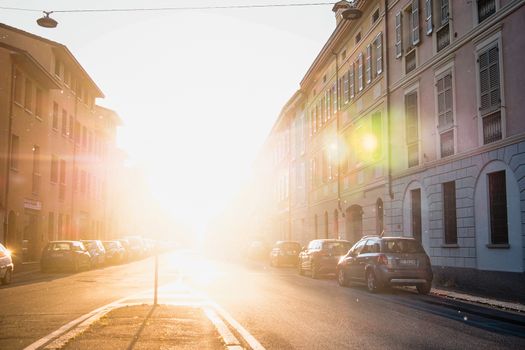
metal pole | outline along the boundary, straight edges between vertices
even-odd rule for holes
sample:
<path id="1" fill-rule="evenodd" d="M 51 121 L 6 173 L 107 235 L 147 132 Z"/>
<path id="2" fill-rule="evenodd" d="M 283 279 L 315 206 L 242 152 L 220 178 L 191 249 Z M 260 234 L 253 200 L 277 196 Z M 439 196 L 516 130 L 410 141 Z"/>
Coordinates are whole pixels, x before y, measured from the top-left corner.
<path id="1" fill-rule="evenodd" d="M 158 254 L 159 253 L 155 252 L 155 257 L 154 261 L 155 269 L 154 267 L 155 272 L 154 283 L 154 304 L 155 306 L 158 305 L 158 297 L 157 299 L 158 291 Z"/>

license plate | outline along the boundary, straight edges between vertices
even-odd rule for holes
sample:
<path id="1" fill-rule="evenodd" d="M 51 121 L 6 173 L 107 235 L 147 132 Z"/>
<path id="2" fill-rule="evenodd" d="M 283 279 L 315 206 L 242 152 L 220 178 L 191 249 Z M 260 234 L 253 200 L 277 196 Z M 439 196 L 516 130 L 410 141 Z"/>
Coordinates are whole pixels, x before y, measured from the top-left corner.
<path id="1" fill-rule="evenodd" d="M 400 265 L 408 265 L 413 266 L 411 265 L 416 265 L 416 260 L 414 259 L 400 259 L 399 261 Z"/>

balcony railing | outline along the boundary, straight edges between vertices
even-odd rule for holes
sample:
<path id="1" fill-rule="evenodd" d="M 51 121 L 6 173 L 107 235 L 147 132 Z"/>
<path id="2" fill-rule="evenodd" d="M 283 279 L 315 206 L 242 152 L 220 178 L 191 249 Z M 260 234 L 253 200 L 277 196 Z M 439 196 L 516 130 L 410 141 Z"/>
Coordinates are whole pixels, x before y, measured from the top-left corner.
<path id="1" fill-rule="evenodd" d="M 496 112 L 491 114 L 487 116 L 483 117 L 483 138 L 484 144 L 491 143 L 502 139 L 501 111 Z"/>
<path id="2" fill-rule="evenodd" d="M 454 132 L 455 131 L 452 130 L 445 132 L 440 135 L 441 155 L 442 158 L 449 156 L 454 154 Z"/>
<path id="3" fill-rule="evenodd" d="M 438 30 L 436 34 L 437 38 L 437 50 L 438 52 L 449 45 L 450 43 L 450 28 L 448 23 L 447 23 L 439 29 Z"/>
<path id="4" fill-rule="evenodd" d="M 407 149 L 408 153 L 408 167 L 413 167 L 419 165 L 419 145 L 416 143 L 417 144 L 409 145 Z"/>
<path id="5" fill-rule="evenodd" d="M 415 49 L 413 49 L 405 55 L 405 72 L 408 73 L 415 69 L 416 67 L 416 58 Z"/>

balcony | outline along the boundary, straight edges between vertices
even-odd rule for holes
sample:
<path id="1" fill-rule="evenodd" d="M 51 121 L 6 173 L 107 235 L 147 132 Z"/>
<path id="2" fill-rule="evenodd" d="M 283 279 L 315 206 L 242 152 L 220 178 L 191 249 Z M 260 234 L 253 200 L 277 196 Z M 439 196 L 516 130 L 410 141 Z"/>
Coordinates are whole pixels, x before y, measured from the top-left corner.
<path id="1" fill-rule="evenodd" d="M 483 140 L 484 144 L 488 144 L 502 139 L 501 111 L 496 112 L 491 114 L 487 116 L 483 117 Z"/>

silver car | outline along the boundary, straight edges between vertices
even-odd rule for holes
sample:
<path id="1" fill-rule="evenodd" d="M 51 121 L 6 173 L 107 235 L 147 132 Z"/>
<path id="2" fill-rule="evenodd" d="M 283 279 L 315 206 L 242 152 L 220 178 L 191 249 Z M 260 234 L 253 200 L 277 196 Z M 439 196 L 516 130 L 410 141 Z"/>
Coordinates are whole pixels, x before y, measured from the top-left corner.
<path id="1" fill-rule="evenodd" d="M 365 236 L 354 245 L 345 256 L 341 257 L 337 266 L 337 278 L 340 285 L 345 286 L 352 281 L 365 282 L 370 292 L 375 292 L 384 287 L 396 285 L 406 285 L 415 286 L 420 294 L 428 294 L 431 289 L 433 275 L 430 260 L 419 241 L 412 238 L 402 237 Z"/>

